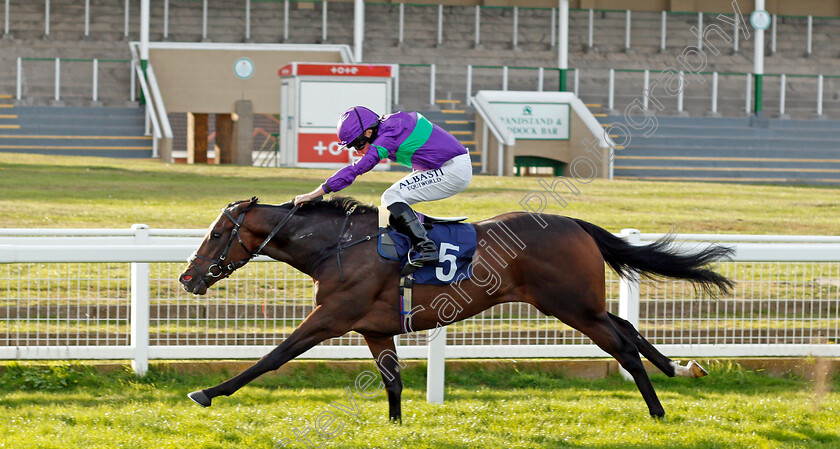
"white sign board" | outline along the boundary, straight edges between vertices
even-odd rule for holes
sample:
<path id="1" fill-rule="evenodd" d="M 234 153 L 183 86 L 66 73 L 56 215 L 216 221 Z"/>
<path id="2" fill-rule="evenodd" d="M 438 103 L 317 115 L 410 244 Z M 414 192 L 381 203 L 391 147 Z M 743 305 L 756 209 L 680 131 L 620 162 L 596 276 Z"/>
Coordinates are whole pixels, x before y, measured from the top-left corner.
<path id="1" fill-rule="evenodd" d="M 514 135 L 516 139 L 535 140 L 568 140 L 570 136 L 570 105 L 566 103 L 514 102 L 503 102 L 489 101 L 491 106 L 498 117 Z"/>
<path id="2" fill-rule="evenodd" d="M 329 128 L 331 132 L 335 133 L 335 128 L 339 118 L 346 110 L 354 106 L 363 105 L 382 115 L 390 111 L 388 103 L 388 85 L 385 80 L 357 82 L 349 80 L 334 81 L 302 80 L 300 84 L 300 97 L 307 100 L 300 105 L 300 118 L 299 127 L 304 128 Z"/>

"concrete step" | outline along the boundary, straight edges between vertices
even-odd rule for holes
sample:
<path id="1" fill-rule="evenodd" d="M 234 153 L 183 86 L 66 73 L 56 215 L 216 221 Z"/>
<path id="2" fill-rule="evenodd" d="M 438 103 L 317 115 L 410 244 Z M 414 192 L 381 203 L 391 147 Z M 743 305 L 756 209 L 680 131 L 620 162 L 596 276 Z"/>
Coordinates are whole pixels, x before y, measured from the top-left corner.
<path id="1" fill-rule="evenodd" d="M 0 152 L 112 157 L 123 158 L 149 158 L 152 154 L 152 139 L 144 134 L 144 117 L 142 108 L 66 107 L 18 107 L 13 108 L 16 123 L 19 127 L 15 129 L 0 129 Z"/>

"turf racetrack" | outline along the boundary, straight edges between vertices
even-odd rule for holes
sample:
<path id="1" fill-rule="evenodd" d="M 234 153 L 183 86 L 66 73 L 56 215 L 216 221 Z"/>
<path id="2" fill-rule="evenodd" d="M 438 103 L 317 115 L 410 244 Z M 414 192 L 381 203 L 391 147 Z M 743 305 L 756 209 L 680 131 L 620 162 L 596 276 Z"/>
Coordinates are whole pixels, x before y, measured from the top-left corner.
<path id="1" fill-rule="evenodd" d="M 773 378 L 724 363 L 711 363 L 709 376 L 698 379 L 670 378 L 655 374 L 652 379 L 667 412 L 664 420 L 651 419 L 635 385 L 616 376 L 597 380 L 568 379 L 561 374 L 511 368 L 493 369 L 474 367 L 447 372 L 446 402 L 441 406 L 425 402 L 425 365 L 419 364 L 404 370 L 403 425 L 388 423 L 386 395 L 381 391 L 371 398 L 360 396 L 353 383 L 359 373 L 325 364 L 292 362 L 291 371 L 268 374 L 230 397 L 218 397 L 211 408 L 202 408 L 186 399 L 186 392 L 224 380 L 224 375 L 189 375 L 158 369 L 138 381 L 127 369 L 107 374 L 96 374 L 87 366 L 54 365 L 51 369 L 13 366 L 0 375 L 0 448 L 100 449 L 122 448 L 271 449 L 276 447 L 371 448 L 699 448 L 840 448 L 840 394 L 826 391 L 840 389 L 840 379 L 824 379 L 814 382 L 796 378 Z M 317 430 L 318 417 L 328 412 L 336 418 L 322 430 L 333 434 L 327 438 Z"/>

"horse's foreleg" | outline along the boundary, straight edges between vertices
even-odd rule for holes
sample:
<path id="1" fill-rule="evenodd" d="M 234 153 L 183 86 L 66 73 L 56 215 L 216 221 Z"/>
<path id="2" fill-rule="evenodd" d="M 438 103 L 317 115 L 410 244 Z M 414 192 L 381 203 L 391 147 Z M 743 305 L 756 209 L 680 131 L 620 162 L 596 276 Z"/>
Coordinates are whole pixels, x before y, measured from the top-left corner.
<path id="1" fill-rule="evenodd" d="M 393 422 L 401 423 L 401 393 L 403 388 L 400 371 L 404 363 L 398 359 L 394 342 L 393 337 L 373 337 L 365 335 L 364 337 L 380 371 L 387 394 L 389 406 L 389 419 Z"/>
<path id="2" fill-rule="evenodd" d="M 263 374 L 276 369 L 323 341 L 327 339 L 342 335 L 349 331 L 350 326 L 338 319 L 334 312 L 325 311 L 322 306 L 318 306 L 298 327 L 285 341 L 253 365 L 238 375 L 216 386 L 207 389 L 194 392 L 188 395 L 190 399 L 203 406 L 210 406 L 213 398 L 221 395 L 228 396 Z"/>
<path id="3" fill-rule="evenodd" d="M 630 322 L 612 314 L 608 314 L 610 319 L 619 331 L 638 347 L 639 352 L 665 374 L 670 377 L 676 376 L 694 378 L 704 376 L 708 374 L 697 362 L 692 360 L 685 366 L 665 356 L 656 349 L 650 342 L 646 340 Z"/>

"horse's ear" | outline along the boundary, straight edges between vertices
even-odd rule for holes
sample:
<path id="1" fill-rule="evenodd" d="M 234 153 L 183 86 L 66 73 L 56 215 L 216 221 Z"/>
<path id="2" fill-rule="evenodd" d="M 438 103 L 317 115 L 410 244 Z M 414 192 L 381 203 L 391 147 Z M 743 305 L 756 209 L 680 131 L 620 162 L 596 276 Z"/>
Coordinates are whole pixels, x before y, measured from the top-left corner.
<path id="1" fill-rule="evenodd" d="M 252 204 L 256 204 L 258 201 L 258 197 L 254 196 L 252 196 L 250 200 L 251 205 Z"/>

